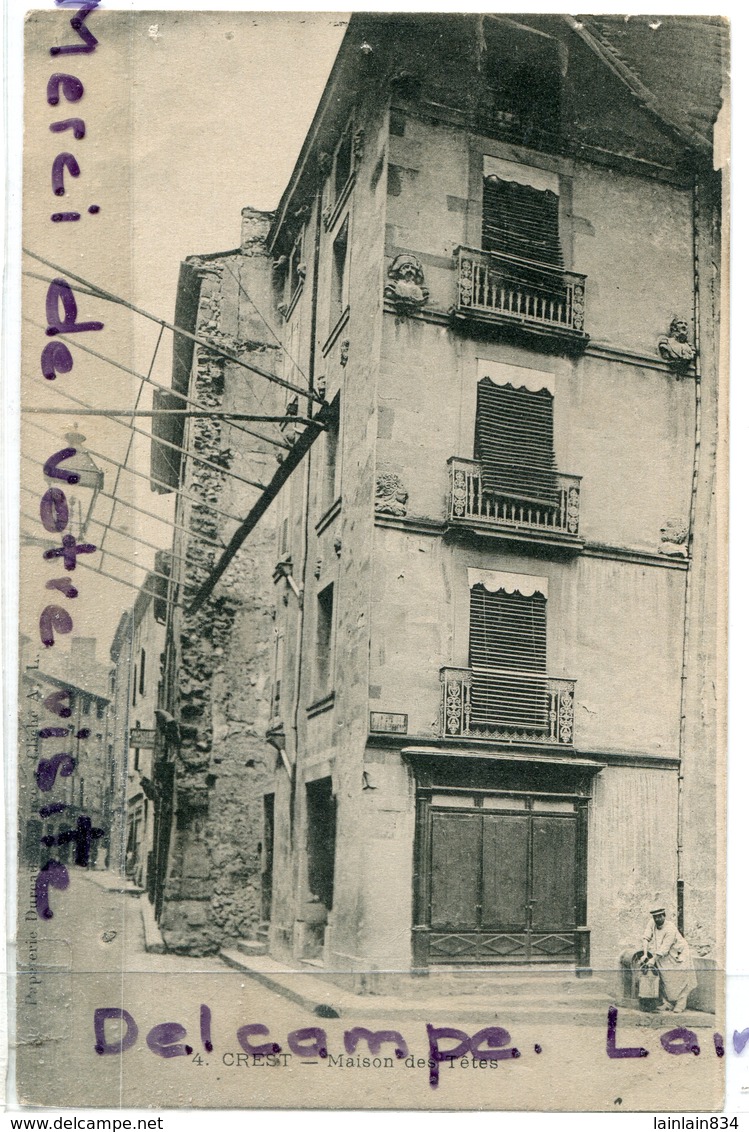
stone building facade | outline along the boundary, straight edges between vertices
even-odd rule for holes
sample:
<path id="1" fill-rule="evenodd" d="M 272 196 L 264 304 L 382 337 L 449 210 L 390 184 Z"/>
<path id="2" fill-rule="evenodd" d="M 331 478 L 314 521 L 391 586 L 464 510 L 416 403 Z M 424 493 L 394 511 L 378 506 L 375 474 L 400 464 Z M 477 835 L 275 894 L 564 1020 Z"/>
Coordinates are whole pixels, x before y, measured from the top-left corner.
<path id="1" fill-rule="evenodd" d="M 355 987 L 379 990 L 393 973 L 456 965 L 548 965 L 611 972 L 623 949 L 639 940 L 649 900 L 657 891 L 705 961 L 720 959 L 722 914 L 715 867 L 721 852 L 720 551 L 721 395 L 721 176 L 713 170 L 712 138 L 725 66 L 725 28 L 719 19 L 664 18 L 656 53 L 645 19 L 356 14 L 351 22 L 286 191 L 273 216 L 245 210 L 242 247 L 233 253 L 191 258 L 181 269 L 176 322 L 298 387 L 293 397 L 187 338 L 175 347 L 172 407 L 201 406 L 224 417 L 163 419 L 155 426 L 154 487 L 178 492 L 154 770 L 153 901 L 166 944 L 178 950 L 207 951 L 268 928 L 271 955 L 344 973 Z M 231 429 L 227 413 L 258 408 L 290 417 L 267 444 Z M 231 474 L 262 485 L 275 502 L 259 522 L 250 521 L 257 497 Z M 219 578 L 213 573 L 228 541 L 234 557 Z M 314 414 L 320 435 L 302 456 Z"/>
<path id="2" fill-rule="evenodd" d="M 280 495 L 273 738 L 282 741 L 292 772 L 277 771 L 271 952 L 351 973 L 355 985 L 377 987 L 388 973 L 449 964 L 550 964 L 611 971 L 624 947 L 639 940 L 649 898 L 658 891 L 703 958 L 719 955 L 721 918 L 715 878 L 721 805 L 715 777 L 722 758 L 715 687 L 720 626 L 715 491 L 719 428 L 720 176 L 712 170 L 712 127 L 719 108 L 725 30 L 718 20 L 665 20 L 656 70 L 642 20 L 358 15 L 353 19 L 269 235 L 285 347 L 335 410 L 335 419 Z M 289 576 L 304 599 L 290 600 Z"/>

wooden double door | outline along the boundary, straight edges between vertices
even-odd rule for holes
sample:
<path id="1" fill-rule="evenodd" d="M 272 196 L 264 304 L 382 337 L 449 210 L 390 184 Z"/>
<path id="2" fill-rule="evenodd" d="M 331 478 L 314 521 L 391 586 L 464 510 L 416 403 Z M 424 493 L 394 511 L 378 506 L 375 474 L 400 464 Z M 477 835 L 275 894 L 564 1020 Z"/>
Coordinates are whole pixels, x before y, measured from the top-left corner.
<path id="1" fill-rule="evenodd" d="M 475 795 L 432 795 L 422 808 L 421 861 L 417 863 L 417 911 L 416 940 L 422 963 L 570 963 L 579 959 L 580 931 L 585 922 L 585 812 L 578 799 L 484 793 Z"/>

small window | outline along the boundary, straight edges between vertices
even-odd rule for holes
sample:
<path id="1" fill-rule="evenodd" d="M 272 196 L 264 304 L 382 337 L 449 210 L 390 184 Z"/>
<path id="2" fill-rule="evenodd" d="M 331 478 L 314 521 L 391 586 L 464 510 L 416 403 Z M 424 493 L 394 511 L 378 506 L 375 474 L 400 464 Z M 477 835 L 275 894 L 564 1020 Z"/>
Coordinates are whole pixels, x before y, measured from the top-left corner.
<path id="1" fill-rule="evenodd" d="M 138 675 L 138 669 L 137 665 L 133 665 L 132 690 L 132 706 L 135 707 L 137 699 Z"/>
<path id="2" fill-rule="evenodd" d="M 316 646 L 317 658 L 317 685 L 321 695 L 329 690 L 332 668 L 331 659 L 333 638 L 334 588 L 331 583 L 318 594 Z"/>
<path id="3" fill-rule="evenodd" d="M 82 700 L 82 714 L 86 716 L 90 715 L 91 703 L 89 696 L 84 696 Z"/>
<path id="4" fill-rule="evenodd" d="M 289 273 L 289 303 L 293 300 L 296 295 L 297 291 L 301 286 L 304 280 L 305 272 L 302 262 L 303 244 L 303 232 L 300 233 L 295 242 L 290 256 Z"/>
<path id="5" fill-rule="evenodd" d="M 539 135 L 548 140 L 559 131 L 561 118 L 562 78 L 559 43 L 549 36 L 513 26 L 507 21 L 497 22 L 485 21 L 486 54 L 486 73 L 491 105 L 489 112 L 504 132 L 523 144 L 530 145 L 539 140 Z"/>
<path id="6" fill-rule="evenodd" d="M 433 794 L 431 798 L 431 804 L 436 807 L 465 808 L 475 807 L 476 803 L 476 797 L 469 795 Z"/>
<path id="7" fill-rule="evenodd" d="M 522 811 L 527 809 L 526 800 L 522 797 L 510 795 L 490 795 L 483 798 L 483 808 L 495 810 L 509 810 Z"/>
<path id="8" fill-rule="evenodd" d="M 534 812 L 568 814 L 574 814 L 576 807 L 574 801 L 547 799 L 534 799 L 532 804 Z"/>
<path id="9" fill-rule="evenodd" d="M 146 654 L 144 649 L 141 649 L 140 656 L 139 692 L 141 696 L 145 694 L 145 680 L 146 658 Z"/>
<path id="10" fill-rule="evenodd" d="M 105 714 L 105 704 L 101 701 L 97 701 L 96 709 L 97 719 L 102 720 Z"/>
<path id="11" fill-rule="evenodd" d="M 331 284 L 330 329 L 334 328 L 340 319 L 347 304 L 348 274 L 348 217 L 341 226 L 335 238 L 333 245 Z"/>
<path id="12" fill-rule="evenodd" d="M 333 200 L 334 204 L 339 199 L 345 189 L 352 171 L 353 161 L 353 121 L 349 120 L 336 152 L 333 177 Z"/>
<path id="13" fill-rule="evenodd" d="M 340 394 L 336 394 L 332 406 L 332 413 L 323 436 L 322 457 L 321 507 L 324 512 L 330 507 L 337 497 L 337 470 L 339 439 L 339 416 Z"/>

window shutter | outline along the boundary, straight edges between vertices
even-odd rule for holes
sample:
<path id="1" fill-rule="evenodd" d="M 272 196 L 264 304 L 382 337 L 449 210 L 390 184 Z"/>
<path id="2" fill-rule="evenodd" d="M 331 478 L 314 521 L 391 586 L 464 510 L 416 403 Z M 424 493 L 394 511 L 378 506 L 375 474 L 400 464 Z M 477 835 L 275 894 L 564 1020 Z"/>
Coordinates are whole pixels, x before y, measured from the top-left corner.
<path id="1" fill-rule="evenodd" d="M 486 667 L 541 673 L 546 672 L 546 599 L 540 594 L 525 596 L 519 593 L 491 592 L 480 585 L 471 589 L 469 649 L 469 663 L 471 668 Z"/>
<path id="2" fill-rule="evenodd" d="M 482 247 L 485 251 L 494 252 L 541 264 L 562 267 L 563 261 L 559 235 L 559 198 L 549 190 L 538 190 L 526 185 L 504 181 L 495 175 L 484 177 L 483 196 Z"/>
<path id="3" fill-rule="evenodd" d="M 546 600 L 540 593 L 529 597 L 518 593 L 489 592 L 482 585 L 471 588 L 469 647 L 469 664 L 473 671 L 471 702 L 472 728 L 507 728 L 525 732 L 545 731 L 548 727 L 548 699 L 545 680 L 520 674 L 546 674 Z"/>
<path id="4" fill-rule="evenodd" d="M 474 457 L 481 463 L 483 490 L 490 494 L 525 500 L 547 506 L 557 504 L 558 488 L 553 443 L 553 396 L 546 390 L 529 391 L 508 385 L 497 385 L 488 377 L 478 382 Z"/>

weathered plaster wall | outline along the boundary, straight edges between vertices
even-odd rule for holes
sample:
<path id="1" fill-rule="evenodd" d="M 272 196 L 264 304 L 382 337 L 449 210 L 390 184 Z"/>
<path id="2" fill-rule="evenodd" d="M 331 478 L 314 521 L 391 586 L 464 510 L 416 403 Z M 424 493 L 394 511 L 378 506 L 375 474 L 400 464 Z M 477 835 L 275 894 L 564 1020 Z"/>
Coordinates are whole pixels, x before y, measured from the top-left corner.
<path id="1" fill-rule="evenodd" d="M 586 330 L 594 340 L 645 353 L 656 353 L 657 337 L 666 332 L 675 313 L 692 321 L 691 192 L 649 179 L 614 173 L 577 162 L 574 173 L 573 198 L 574 222 L 574 258 L 571 268 L 586 275 Z"/>
<path id="2" fill-rule="evenodd" d="M 582 750 L 614 750 L 677 756 L 684 572 L 607 559 L 581 558 L 572 562 L 541 560 L 516 552 L 443 545 L 442 538 L 378 527 L 376 543 L 377 555 L 372 594 L 372 631 L 370 693 L 372 710 L 408 713 L 410 735 L 437 735 L 440 699 L 439 668 L 443 665 L 468 665 L 469 591 L 467 569 L 499 570 L 545 576 L 550 581 L 547 614 L 547 666 L 549 675 L 576 680 L 575 742 Z"/>
<path id="3" fill-rule="evenodd" d="M 350 346 L 344 381 L 345 425 L 340 439 L 342 496 L 339 594 L 335 614 L 336 629 L 334 667 L 337 697 L 333 737 L 336 760 L 334 783 L 337 805 L 337 837 L 334 915 L 327 942 L 327 957 L 332 965 L 362 954 L 361 917 L 363 845 L 352 852 L 361 820 L 363 760 L 367 729 L 370 629 L 370 597 L 373 575 L 373 516 L 376 468 L 377 377 L 381 349 L 383 272 L 382 265 L 386 199 L 387 119 L 380 101 L 362 92 L 362 158 L 353 192 L 350 297 L 351 314 L 347 330 Z"/>
<path id="4" fill-rule="evenodd" d="M 675 771 L 609 766 L 594 778 L 590 811 L 588 864 L 588 923 L 593 929 L 591 939 L 591 962 L 595 971 L 609 977 L 613 988 L 617 984 L 619 957 L 624 950 L 637 948 L 648 920 L 649 906 L 654 897 L 665 902 L 670 916 L 675 916 L 676 880 L 676 817 L 677 775 Z"/>
<path id="5" fill-rule="evenodd" d="M 360 821 L 362 890 L 359 920 L 360 943 L 357 966 L 377 972 L 409 971 L 411 967 L 411 939 L 413 888 L 413 846 L 415 819 L 415 794 L 413 780 L 398 750 L 390 751 L 369 747 L 365 755 L 364 765 L 367 787 L 363 794 Z"/>
<path id="6" fill-rule="evenodd" d="M 560 472 L 582 476 L 580 534 L 584 541 L 657 553 L 661 545 L 661 528 L 667 520 L 688 521 L 694 436 L 694 379 L 592 356 L 575 360 L 545 355 L 494 341 L 476 342 L 419 319 L 386 315 L 378 409 L 378 465 L 400 475 L 409 494 L 408 515 L 439 520 L 445 518 L 448 483 L 447 460 L 452 456 L 473 457 L 476 393 L 482 362 L 495 362 L 549 374 L 554 386 L 554 425 L 556 458 Z"/>
<path id="7" fill-rule="evenodd" d="M 583 162 L 542 154 L 468 132 L 461 128 L 421 121 L 404 111 L 399 113 L 401 136 L 391 137 L 386 256 L 405 249 L 423 258 L 430 295 L 429 308 L 446 312 L 455 300 L 454 248 L 460 244 L 481 247 L 483 154 L 555 172 L 567 181 L 563 196 L 570 195 L 570 206 L 560 209 L 560 240 L 568 250 L 564 267 L 586 275 L 586 332 L 596 341 L 658 358 L 657 342 L 676 313 L 692 321 L 691 192 L 678 186 L 608 170 Z"/>
<path id="8" fill-rule="evenodd" d="M 721 175 L 709 173 L 701 179 L 699 197 L 698 281 L 700 309 L 701 443 L 697 473 L 694 514 L 684 710 L 683 853 L 685 932 L 721 965 L 723 957 L 725 909 L 724 904 L 725 819 L 726 691 L 726 559 L 725 494 L 727 490 L 727 347 L 721 322 L 721 232 L 720 221 Z"/>
<path id="9" fill-rule="evenodd" d="M 332 775 L 337 815 L 334 909 L 326 932 L 326 954 L 332 964 L 355 965 L 360 952 L 362 851 L 357 832 L 361 822 L 362 762 L 367 733 L 369 624 L 372 525 L 374 508 L 377 383 L 381 334 L 387 126 L 380 93 L 362 98 L 355 122 L 358 152 L 355 180 L 337 221 L 321 229 L 315 374 L 318 381 L 324 376 L 327 399 L 341 393 L 341 422 L 338 444 L 340 512 L 323 520 L 322 437 L 294 476 L 280 505 L 289 509 L 287 552 L 293 558 L 295 580 L 304 582 L 304 608 L 301 616 L 295 597 L 280 584 L 276 626 L 283 634 L 283 685 L 281 709 L 289 749 L 297 764 L 289 801 L 294 820 L 284 806 L 279 806 L 272 939 L 277 954 L 292 946 L 301 954 L 307 934 L 302 920 L 308 896 L 306 782 Z M 331 336 L 330 296 L 333 242 L 348 217 L 347 317 Z M 322 688 L 317 669 L 317 594 L 332 581 L 334 586 L 335 608 L 329 689 Z M 308 257 L 304 290 L 287 324 L 286 341 L 293 344 L 301 371 L 308 372 L 312 262 Z M 307 710 L 335 688 L 335 700 L 324 710 Z M 299 666 L 298 635 L 302 632 L 302 660 Z M 324 187 L 324 202 L 330 203 L 330 183 Z M 304 247 L 312 247 L 308 224 Z M 297 702 L 297 668 L 302 676 Z M 294 316 L 299 322 L 295 333 L 290 325 Z"/>

